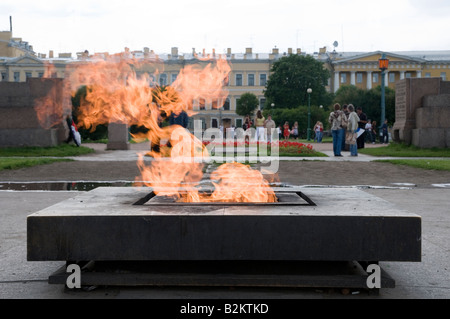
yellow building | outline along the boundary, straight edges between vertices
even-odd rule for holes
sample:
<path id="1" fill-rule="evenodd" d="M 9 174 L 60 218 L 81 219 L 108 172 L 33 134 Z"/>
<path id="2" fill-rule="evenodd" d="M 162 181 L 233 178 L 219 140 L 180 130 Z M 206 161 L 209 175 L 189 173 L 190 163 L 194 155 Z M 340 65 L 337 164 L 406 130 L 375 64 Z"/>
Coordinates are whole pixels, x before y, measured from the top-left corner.
<path id="1" fill-rule="evenodd" d="M 336 93 L 340 86 L 347 85 L 354 85 L 362 89 L 371 89 L 377 86 L 381 85 L 381 72 L 378 66 L 378 61 L 384 53 L 389 61 L 389 67 L 385 74 L 385 85 L 395 90 L 395 82 L 405 78 L 440 77 L 445 81 L 449 78 L 450 72 L 450 51 L 427 51 L 395 52 L 385 52 L 377 51 L 366 53 L 327 53 L 326 57 L 322 56 L 321 59 L 330 66 L 330 70 L 332 74 L 330 81 L 330 91 Z"/>
<path id="2" fill-rule="evenodd" d="M 295 54 L 305 54 L 298 48 L 295 52 L 290 48 L 282 54 L 278 48 L 274 48 L 270 53 L 254 53 L 251 48 L 246 48 L 243 53 L 235 53 L 229 48 L 226 54 L 216 54 L 214 50 L 210 53 L 203 52 L 179 53 L 178 48 L 172 47 L 170 54 L 157 54 L 148 48 L 141 51 L 124 51 L 137 59 L 152 59 L 152 67 L 145 66 L 136 69 L 137 76 L 146 73 L 153 77 L 154 82 L 163 85 L 170 85 L 175 81 L 179 72 L 187 65 L 207 63 L 204 59 L 226 58 L 231 66 L 231 72 L 227 86 L 229 93 L 228 98 L 222 102 L 203 100 L 193 101 L 193 107 L 197 114 L 194 118 L 202 121 L 204 129 L 212 127 L 241 127 L 243 123 L 243 117 L 236 114 L 236 108 L 237 102 L 241 95 L 248 92 L 255 94 L 260 101 L 259 109 L 263 109 L 265 105 L 264 89 L 270 77 L 270 71 L 273 63 L 284 56 Z M 450 77 L 450 51 L 396 52 L 329 52 L 325 48 L 321 48 L 319 52 L 313 53 L 313 57 L 322 62 L 330 72 L 331 76 L 326 90 L 335 93 L 342 85 L 354 85 L 362 89 L 371 89 L 381 84 L 381 72 L 378 67 L 378 61 L 383 53 L 385 53 L 390 62 L 389 67 L 385 74 L 385 84 L 394 89 L 396 82 L 404 78 L 413 77 L 441 77 L 444 81 Z M 12 31 L 2 31 L 0 35 L 0 81 L 23 82 L 30 77 L 43 77 L 45 73 L 51 70 L 50 77 L 64 78 L 66 73 L 66 67 L 78 63 L 88 63 L 94 58 L 106 58 L 109 53 L 95 53 L 91 55 L 86 51 L 77 53 L 77 58 L 72 58 L 71 54 L 61 53 L 56 57 L 52 50 L 47 54 L 36 54 L 28 43 L 19 38 L 12 38 Z M 223 108 L 217 109 L 212 105 L 223 104 Z M 190 129 L 194 128 L 191 122 Z"/>

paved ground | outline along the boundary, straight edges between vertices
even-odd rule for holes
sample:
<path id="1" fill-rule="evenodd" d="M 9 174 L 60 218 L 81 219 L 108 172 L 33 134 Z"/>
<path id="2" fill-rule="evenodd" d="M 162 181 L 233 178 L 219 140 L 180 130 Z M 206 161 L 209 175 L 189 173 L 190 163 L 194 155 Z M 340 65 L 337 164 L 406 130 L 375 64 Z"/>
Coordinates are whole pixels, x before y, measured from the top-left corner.
<path id="1" fill-rule="evenodd" d="M 423 260 L 419 263 L 382 263 L 382 267 L 396 280 L 396 288 L 381 290 L 378 296 L 361 291 L 357 294 L 345 295 L 335 290 L 299 289 L 188 288 L 159 287 L 155 288 L 98 288 L 91 291 L 68 291 L 58 285 L 48 285 L 47 278 L 62 264 L 58 262 L 26 262 L 26 217 L 30 214 L 77 195 L 79 191 L 7 191 L 7 182 L 20 184 L 27 190 L 25 182 L 42 182 L 57 181 L 68 184 L 84 181 L 133 181 L 139 174 L 136 164 L 136 152 L 144 150 L 146 145 L 132 145 L 131 151 L 106 151 L 103 145 L 90 144 L 97 150 L 95 154 L 76 158 L 75 162 L 59 163 L 24 169 L 0 172 L 0 298 L 24 298 L 28 299 L 41 298 L 110 298 L 189 299 L 193 298 L 226 299 L 288 299 L 307 298 L 330 299 L 337 298 L 370 299 L 374 298 L 385 299 L 426 299 L 430 298 L 445 299 L 450 297 L 450 278 L 448 270 L 450 258 L 450 215 L 448 210 L 450 194 L 450 173 L 430 171 L 372 162 L 372 157 L 362 155 L 352 159 L 346 151 L 343 158 L 302 159 L 281 160 L 277 178 L 280 183 L 301 186 L 313 186 L 355 187 L 391 202 L 401 208 L 422 217 L 422 240 Z M 314 144 L 317 149 L 331 155 L 330 144 Z"/>

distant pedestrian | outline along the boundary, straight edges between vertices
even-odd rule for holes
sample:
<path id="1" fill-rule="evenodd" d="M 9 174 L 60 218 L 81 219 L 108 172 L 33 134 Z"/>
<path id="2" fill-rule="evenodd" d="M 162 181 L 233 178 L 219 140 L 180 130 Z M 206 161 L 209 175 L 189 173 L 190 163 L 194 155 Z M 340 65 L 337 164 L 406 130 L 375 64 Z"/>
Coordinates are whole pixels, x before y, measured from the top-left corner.
<path id="1" fill-rule="evenodd" d="M 346 136 L 347 128 L 345 124 L 345 122 L 343 126 L 344 132 L 342 142 L 342 150 L 345 151 L 349 150 L 349 147 L 346 147 Z M 345 116 L 348 121 L 348 117 L 350 113 L 348 109 L 348 105 L 346 104 L 345 103 L 342 107 L 342 110 L 345 115 Z"/>
<path id="2" fill-rule="evenodd" d="M 323 129 L 324 131 L 323 123 L 319 121 L 317 121 L 314 127 L 314 131 L 315 135 L 314 138 L 314 142 L 321 143 L 322 143 L 323 135 Z"/>
<path id="3" fill-rule="evenodd" d="M 361 106 L 357 107 L 357 115 L 359 116 L 360 120 L 358 123 L 359 130 L 360 129 L 364 130 L 364 132 L 358 137 L 357 141 L 357 145 L 358 149 L 362 149 L 365 148 L 365 139 L 366 137 L 365 126 L 367 123 L 367 116 L 363 111 Z"/>
<path id="4" fill-rule="evenodd" d="M 283 127 L 283 135 L 285 140 L 288 140 L 290 136 L 290 130 L 289 123 L 290 122 L 286 121 Z"/>
<path id="5" fill-rule="evenodd" d="M 333 140 L 333 152 L 336 157 L 342 157 L 341 150 L 342 152 L 342 142 L 344 131 L 343 127 L 343 123 L 346 119 L 345 115 L 341 109 L 340 104 L 336 103 L 334 106 L 334 111 L 330 113 L 328 120 L 331 125 L 331 128 Z"/>
<path id="6" fill-rule="evenodd" d="M 270 144 L 272 142 L 272 138 L 275 130 L 276 130 L 276 124 L 273 120 L 270 114 L 268 117 L 264 124 L 264 127 L 266 131 L 267 136 L 267 140 Z"/>
<path id="7" fill-rule="evenodd" d="M 299 127 L 298 122 L 295 122 L 292 128 L 291 133 L 293 138 L 297 140 L 299 137 Z"/>
<path id="8" fill-rule="evenodd" d="M 384 144 L 388 144 L 389 143 L 388 126 L 388 121 L 386 118 L 381 128 L 382 132 L 382 140 L 380 142 Z"/>
<path id="9" fill-rule="evenodd" d="M 255 120 L 256 130 L 255 141 L 258 142 L 265 142 L 266 138 L 265 134 L 264 125 L 266 120 L 264 116 L 262 114 L 261 110 L 258 110 L 257 113 Z"/>
<path id="10" fill-rule="evenodd" d="M 378 122 L 374 121 L 372 123 L 372 144 L 375 144 L 377 139 L 377 123 Z"/>
<path id="11" fill-rule="evenodd" d="M 182 128 L 187 128 L 188 126 L 189 121 L 189 117 L 187 113 L 184 111 L 182 111 L 178 113 L 177 114 L 172 112 L 170 116 L 169 117 L 169 124 L 172 125 L 178 125 L 184 127 Z"/>
<path id="12" fill-rule="evenodd" d="M 354 112 L 354 108 L 353 104 L 348 106 L 349 114 L 348 119 L 348 123 L 346 135 L 346 142 L 349 146 L 350 154 L 350 156 L 358 156 L 357 145 L 357 131 L 358 127 L 359 117 L 355 111 Z"/>

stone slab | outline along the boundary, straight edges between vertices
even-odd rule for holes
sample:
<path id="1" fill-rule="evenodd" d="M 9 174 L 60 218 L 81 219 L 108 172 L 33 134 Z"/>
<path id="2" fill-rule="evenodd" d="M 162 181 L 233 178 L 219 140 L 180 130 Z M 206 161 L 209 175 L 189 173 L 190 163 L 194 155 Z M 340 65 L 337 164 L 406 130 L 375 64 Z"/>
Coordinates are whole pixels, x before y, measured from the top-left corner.
<path id="1" fill-rule="evenodd" d="M 107 150 L 129 150 L 130 148 L 129 139 L 128 124 L 113 123 L 109 123 L 108 128 L 108 139 Z"/>
<path id="2" fill-rule="evenodd" d="M 18 147 L 31 146 L 50 147 L 58 145 L 58 130 L 52 129 L 47 130 L 40 128 L 33 128 L 11 129 L 0 129 L 0 147 Z"/>
<path id="3" fill-rule="evenodd" d="M 354 188 L 275 188 L 276 193 L 302 192 L 317 206 L 280 206 L 265 204 L 254 204 L 238 206 L 221 205 L 209 206 L 184 205 L 174 206 L 155 205 L 133 205 L 151 192 L 150 188 L 119 187 L 115 188 L 106 187 L 95 189 L 27 216 L 27 260 L 32 261 L 73 261 L 84 260 L 107 261 L 201 261 L 214 260 L 259 261 L 398 261 L 421 262 L 421 217 L 399 209 L 389 202 Z"/>
<path id="4" fill-rule="evenodd" d="M 418 147 L 423 148 L 443 148 L 450 147 L 450 143 L 449 136 L 450 129 L 438 128 L 422 128 L 420 129 L 416 129 L 412 130 L 413 135 L 412 144 Z"/>

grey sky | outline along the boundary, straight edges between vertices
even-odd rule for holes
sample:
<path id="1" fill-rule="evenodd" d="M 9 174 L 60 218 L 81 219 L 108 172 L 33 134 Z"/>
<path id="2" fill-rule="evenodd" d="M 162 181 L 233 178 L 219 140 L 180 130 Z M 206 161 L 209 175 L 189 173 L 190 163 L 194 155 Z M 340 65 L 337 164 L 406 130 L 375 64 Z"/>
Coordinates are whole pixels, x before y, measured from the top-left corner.
<path id="1" fill-rule="evenodd" d="M 201 51 L 204 47 L 208 53 L 214 48 L 218 54 L 230 47 L 235 53 L 244 52 L 246 47 L 252 47 L 255 52 L 269 52 L 275 45 L 283 52 L 290 48 L 300 48 L 306 52 L 311 53 L 326 45 L 330 50 L 334 41 L 339 42 L 338 51 L 376 51 L 450 50 L 450 38 L 448 31 L 450 12 L 450 0 L 384 0 L 372 1 L 350 0 L 238 0 L 217 1 L 195 0 L 148 1 L 128 0 L 65 1 L 43 0 L 2 0 L 0 4 L 0 31 L 9 30 L 9 16 L 13 16 L 13 35 L 29 42 L 37 53 L 46 53 L 50 50 L 73 53 L 82 51 L 118 53 L 128 47 L 132 50 L 141 50 L 148 47 L 158 53 L 168 53 L 172 47 L 178 47 L 180 52 Z"/>

